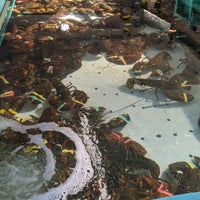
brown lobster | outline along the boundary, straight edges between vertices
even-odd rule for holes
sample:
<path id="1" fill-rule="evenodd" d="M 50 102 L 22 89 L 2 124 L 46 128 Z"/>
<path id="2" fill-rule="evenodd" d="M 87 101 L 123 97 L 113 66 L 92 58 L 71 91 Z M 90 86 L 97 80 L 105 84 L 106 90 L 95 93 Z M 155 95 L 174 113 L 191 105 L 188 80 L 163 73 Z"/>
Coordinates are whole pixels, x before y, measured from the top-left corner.
<path id="1" fill-rule="evenodd" d="M 190 88 L 190 87 L 187 83 L 187 81 L 181 82 L 183 83 L 176 82 L 176 81 L 172 79 L 166 80 L 146 79 L 136 78 L 129 78 L 126 83 L 127 87 L 131 89 L 132 88 L 134 87 L 134 84 L 142 85 L 147 86 L 153 87 L 157 89 L 160 89 L 167 98 L 178 101 L 183 102 L 188 102 L 193 100 L 194 99 L 193 95 L 184 92 L 184 90 L 189 90 Z"/>

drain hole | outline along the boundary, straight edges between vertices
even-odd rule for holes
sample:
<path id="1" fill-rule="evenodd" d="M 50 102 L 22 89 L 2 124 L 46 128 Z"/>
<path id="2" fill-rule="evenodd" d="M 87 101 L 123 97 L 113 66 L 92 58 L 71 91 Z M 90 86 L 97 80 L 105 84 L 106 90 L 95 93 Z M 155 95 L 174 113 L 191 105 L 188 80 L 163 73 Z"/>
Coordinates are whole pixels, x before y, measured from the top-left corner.
<path id="1" fill-rule="evenodd" d="M 107 94 L 104 93 L 103 95 L 105 96 Z"/>
<path id="2" fill-rule="evenodd" d="M 163 136 L 161 134 L 157 134 L 156 137 L 161 138 Z"/>
<path id="3" fill-rule="evenodd" d="M 115 95 L 118 95 L 118 93 L 115 93 Z"/>
<path id="4" fill-rule="evenodd" d="M 144 137 L 139 138 L 142 140 L 144 140 Z"/>
<path id="5" fill-rule="evenodd" d="M 173 133 L 173 136 L 177 136 L 178 134 L 177 133 Z"/>
<path id="6" fill-rule="evenodd" d="M 101 74 L 101 72 L 98 72 L 98 74 Z"/>
<path id="7" fill-rule="evenodd" d="M 171 121 L 172 120 L 168 118 L 167 121 Z"/>
<path id="8" fill-rule="evenodd" d="M 190 153 L 189 156 L 189 157 L 193 157 Z"/>
<path id="9" fill-rule="evenodd" d="M 95 89 L 96 90 L 98 90 L 97 86 Z"/>
<path id="10" fill-rule="evenodd" d="M 193 133 L 194 131 L 195 130 L 190 130 L 188 131 Z"/>

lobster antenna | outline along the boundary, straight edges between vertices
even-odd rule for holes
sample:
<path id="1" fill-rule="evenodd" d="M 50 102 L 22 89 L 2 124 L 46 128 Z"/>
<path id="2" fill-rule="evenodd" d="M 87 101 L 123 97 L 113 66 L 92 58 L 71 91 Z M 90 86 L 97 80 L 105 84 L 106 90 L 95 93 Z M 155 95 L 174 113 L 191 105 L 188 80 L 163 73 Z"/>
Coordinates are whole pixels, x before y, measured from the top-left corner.
<path id="1" fill-rule="evenodd" d="M 105 117 L 108 118 L 110 114 L 111 115 L 126 109 L 144 100 L 145 99 L 140 99 L 130 104 L 119 109 L 114 111 L 110 111 L 106 112 L 103 116 L 105 119 Z"/>

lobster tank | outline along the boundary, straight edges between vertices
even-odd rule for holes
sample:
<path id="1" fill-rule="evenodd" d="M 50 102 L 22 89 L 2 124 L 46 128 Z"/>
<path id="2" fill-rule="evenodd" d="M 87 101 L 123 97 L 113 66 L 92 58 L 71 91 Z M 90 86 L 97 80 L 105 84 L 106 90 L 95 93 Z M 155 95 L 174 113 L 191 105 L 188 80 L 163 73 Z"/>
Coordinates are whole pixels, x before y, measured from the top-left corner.
<path id="1" fill-rule="evenodd" d="M 193 85 L 189 91 L 185 91 L 195 96 L 192 101 L 188 101 L 187 96 L 183 96 L 183 101 L 176 101 L 167 97 L 158 83 L 158 90 L 151 86 L 148 80 L 145 85 L 134 85 L 134 88 L 128 88 L 126 84 L 127 80 L 131 78 L 149 80 L 151 75 L 151 71 L 140 75 L 134 75 L 133 70 L 134 64 L 144 61 L 147 62 L 152 58 L 162 51 L 166 52 L 170 55 L 171 59 L 167 60 L 171 67 L 169 77 L 182 72 L 184 68 L 189 65 L 194 69 L 199 60 L 193 60 L 195 52 L 192 49 L 176 40 L 170 47 L 155 43 L 149 43 L 145 48 L 140 58 L 133 63 L 129 64 L 124 59 L 120 59 L 117 64 L 110 61 L 106 52 L 96 53 L 86 52 L 82 57 L 81 67 L 74 69 L 65 76 L 62 77 L 62 83 L 67 86 L 70 83 L 86 93 L 88 98 L 86 103 L 76 102 L 86 108 L 97 108 L 102 107 L 106 108 L 102 116 L 103 123 L 108 123 L 111 119 L 128 114 L 130 118 L 125 126 L 113 130 L 113 132 L 122 133 L 124 137 L 130 138 L 143 146 L 147 152 L 145 157 L 153 160 L 160 166 L 160 173 L 159 177 L 165 177 L 164 173 L 167 169 L 169 164 L 181 161 L 190 162 L 193 156 L 199 156 L 200 128 L 199 130 L 198 122 L 200 115 L 198 111 L 200 105 L 199 84 Z M 30 130 L 40 130 L 40 134 L 28 136 L 30 140 L 26 143 L 37 145 L 30 148 L 23 143 L 14 148 L 6 149 L 0 162 L 1 168 L 0 177 L 0 195 L 1 199 L 9 199 L 13 197 L 17 199 L 66 199 L 66 194 L 73 195 L 82 190 L 93 179 L 99 178 L 95 186 L 100 186 L 101 194 L 99 199 L 111 199 L 111 195 L 107 193 L 107 187 L 104 181 L 105 177 L 105 170 L 101 165 L 104 159 L 101 155 L 100 147 L 96 139 L 91 137 L 91 128 L 87 120 L 84 116 L 80 116 L 81 121 L 79 127 L 84 134 L 77 135 L 74 133 L 76 129 L 56 125 L 50 122 L 44 123 L 37 123 L 33 125 L 21 125 L 17 119 L 30 119 L 31 116 L 40 117 L 45 109 L 49 106 L 49 103 L 41 99 L 41 103 L 35 104 L 26 103 L 20 112 L 14 114 L 16 120 L 1 117 L 0 127 L 3 135 L 7 126 L 19 133 L 31 132 Z M 62 181 L 52 189 L 47 189 L 48 183 L 55 174 L 56 161 L 52 152 L 54 151 L 43 140 L 41 132 L 53 130 L 70 138 L 74 143 L 76 148 L 77 164 L 68 168 L 73 171 L 66 181 Z M 162 33 L 170 29 L 170 24 L 164 21 L 147 11 L 144 11 L 144 17 L 145 25 L 136 31 L 142 35 L 154 33 Z M 61 21 L 70 18 L 77 19 L 82 19 L 81 15 L 63 15 Z M 36 55 L 40 58 L 36 48 L 31 52 L 31 56 Z M 46 52 L 43 52 L 43 57 L 49 62 L 50 58 Z M 64 22 L 62 27 L 65 31 L 70 28 Z M 34 38 L 38 39 L 37 32 L 30 31 L 30 35 L 34 33 Z M 51 36 L 57 34 L 52 30 L 52 35 L 44 39 L 53 40 Z M 2 55 L 6 54 L 3 41 L 2 48 Z M 37 154 L 40 149 L 43 149 L 43 156 Z M 24 154 L 18 154 L 16 153 L 25 148 Z M 12 55 L 11 60 L 15 60 L 15 55 L 23 56 L 19 54 Z M 63 116 L 68 116 L 69 112 L 63 112 Z M 43 17 L 39 24 L 44 24 Z M 34 156 L 30 156 L 28 152 L 32 152 Z M 18 40 L 24 40 L 18 35 Z M 69 154 L 73 152 L 66 148 Z M 12 33 L 13 29 L 7 29 Z M 14 49 L 18 45 L 16 41 Z M 27 44 L 31 49 L 31 43 Z M 162 81 L 166 81 L 166 79 L 158 79 Z M 6 86 L 5 80 L 1 78 Z M 8 194 L 8 187 L 11 192 Z M 76 199 L 81 199 L 80 195 Z M 15 41 L 16 38 L 10 38 Z M 26 19 L 23 23 L 27 23 Z M 1 63 L 4 68 L 6 66 Z M 1 114 L 4 114 L 1 109 Z"/>

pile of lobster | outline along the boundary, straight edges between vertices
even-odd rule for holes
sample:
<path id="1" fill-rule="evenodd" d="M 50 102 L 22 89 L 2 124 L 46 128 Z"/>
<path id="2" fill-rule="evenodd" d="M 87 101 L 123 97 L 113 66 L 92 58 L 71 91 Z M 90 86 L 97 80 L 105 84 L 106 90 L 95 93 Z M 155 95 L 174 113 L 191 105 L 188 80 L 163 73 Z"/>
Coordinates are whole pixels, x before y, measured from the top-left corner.
<path id="1" fill-rule="evenodd" d="M 183 102 L 189 102 L 193 100 L 194 99 L 193 95 L 188 93 L 187 91 L 191 89 L 191 85 L 194 84 L 199 84 L 200 82 L 198 78 L 198 74 L 193 69 L 188 66 L 181 72 L 180 73 L 176 73 L 171 76 L 169 76 L 170 73 L 173 69 L 170 65 L 168 61 L 173 58 L 171 56 L 167 51 L 163 51 L 157 54 L 147 62 L 138 62 L 133 66 L 132 70 L 133 78 L 129 78 L 126 83 L 126 86 L 131 89 L 134 88 L 135 83 L 136 84 L 142 86 L 148 86 L 152 88 L 155 88 L 156 92 L 156 96 L 159 89 L 164 95 L 166 97 L 172 100 Z M 141 76 L 145 74 L 147 74 L 148 78 L 144 78 Z"/>
<path id="2" fill-rule="evenodd" d="M 88 98 L 87 94 L 83 91 L 78 89 L 70 83 L 66 87 L 59 78 L 55 77 L 48 78 L 35 78 L 33 74 L 32 78 L 33 80 L 32 82 L 28 81 L 30 77 L 26 76 L 27 77 L 21 77 L 21 79 L 27 79 L 22 82 L 24 85 L 18 84 L 19 79 L 13 79 L 18 76 L 11 77 L 11 79 L 7 79 L 3 76 L 0 76 L 2 82 L 2 86 L 0 90 L 2 93 L 0 97 L 0 114 L 6 117 L 14 119 L 24 124 L 31 124 L 39 122 L 32 119 L 24 119 L 17 116 L 17 115 L 21 110 L 25 104 L 31 104 L 35 107 L 39 104 L 45 105 L 47 103 L 59 112 L 66 111 L 71 111 L 75 109 L 78 109 L 84 106 Z M 51 115 L 53 119 L 56 115 Z"/>
<path id="3" fill-rule="evenodd" d="M 94 107 L 82 108 L 75 114 L 76 120 L 71 120 L 68 118 L 63 118 L 61 114 L 54 107 L 47 107 L 37 122 L 55 122 L 59 124 L 62 122 L 62 126 L 72 128 L 80 137 L 84 137 L 84 132 L 79 132 L 81 124 L 76 122 L 81 120 L 81 115 L 89 119 L 91 132 L 88 138 L 95 134 L 95 142 L 98 138 L 98 145 L 100 149 L 102 160 L 102 164 L 105 170 L 105 178 L 104 183 L 107 187 L 107 191 L 111 199 L 144 200 L 149 200 L 162 197 L 169 197 L 178 194 L 200 191 L 200 172 L 199 168 L 200 158 L 195 156 L 192 163 L 183 161 L 170 164 L 166 172 L 166 178 L 159 180 L 160 170 L 159 165 L 153 160 L 146 156 L 147 150 L 139 143 L 130 138 L 115 130 L 123 127 L 130 121 L 130 117 L 127 113 L 117 116 L 106 123 L 101 119 L 105 113 L 106 109 L 102 107 Z M 8 127 L 0 137 L 3 151 L 10 147 L 9 144 L 16 145 L 12 148 L 24 146 L 19 149 L 19 153 L 25 156 L 37 156 L 43 163 L 45 154 L 42 147 L 30 142 L 30 135 L 42 135 L 44 145 L 50 149 L 56 160 L 56 172 L 48 183 L 43 189 L 50 189 L 66 181 L 71 174 L 76 163 L 76 148 L 73 141 L 70 138 L 55 131 L 44 131 L 34 128 L 28 129 L 26 133 L 17 132 Z M 82 191 L 72 196 L 69 196 L 69 199 L 77 199 L 83 197 L 86 199 L 98 199 L 100 192 L 100 187 L 97 178 L 99 176 L 94 176 L 91 181 L 87 183 L 87 187 L 84 187 Z M 5 159 L 4 156 L 0 159 Z"/>

